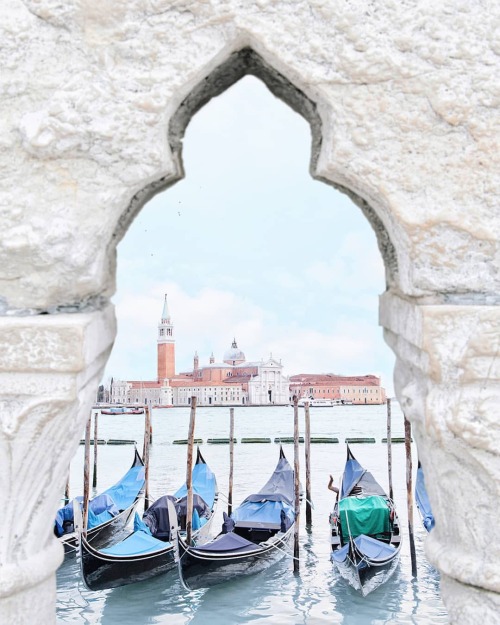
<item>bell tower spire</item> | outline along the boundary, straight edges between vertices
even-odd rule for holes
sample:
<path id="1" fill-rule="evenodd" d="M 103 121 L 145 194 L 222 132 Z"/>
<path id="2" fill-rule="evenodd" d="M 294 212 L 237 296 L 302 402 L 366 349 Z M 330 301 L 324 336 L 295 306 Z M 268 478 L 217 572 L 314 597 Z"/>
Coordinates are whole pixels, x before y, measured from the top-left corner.
<path id="1" fill-rule="evenodd" d="M 158 359 L 157 360 L 157 378 L 159 381 L 171 378 L 175 375 L 175 350 L 174 327 L 171 321 L 166 293 L 163 308 L 161 320 L 158 325 L 157 348 Z"/>

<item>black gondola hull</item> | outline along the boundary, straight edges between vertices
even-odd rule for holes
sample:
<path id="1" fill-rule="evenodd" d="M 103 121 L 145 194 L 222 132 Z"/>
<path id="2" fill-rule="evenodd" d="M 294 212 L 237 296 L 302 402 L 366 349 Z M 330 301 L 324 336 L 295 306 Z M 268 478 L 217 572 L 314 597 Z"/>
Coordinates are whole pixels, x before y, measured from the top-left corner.
<path id="1" fill-rule="evenodd" d="M 392 557 L 383 562 L 374 562 L 365 557 L 354 549 L 350 549 L 349 554 L 344 561 L 338 561 L 332 558 L 334 564 L 340 574 L 352 587 L 361 592 L 362 596 L 366 596 L 385 583 L 394 573 L 398 565 L 400 557 L 400 549 L 397 550 Z"/>
<path id="2" fill-rule="evenodd" d="M 167 572 L 175 567 L 176 561 L 176 550 L 173 544 L 166 545 L 165 549 L 155 552 L 134 556 L 115 556 L 97 551 L 82 538 L 81 553 L 81 569 L 85 585 L 91 590 L 104 590 L 142 581 Z"/>
<path id="3" fill-rule="evenodd" d="M 182 538 L 178 536 L 179 554 L 179 572 L 182 584 L 189 590 L 194 590 L 211 587 L 231 580 L 237 577 L 252 575 L 260 572 L 268 568 L 280 560 L 286 555 L 291 555 L 290 545 L 293 534 L 293 525 L 284 536 L 277 537 L 265 544 L 255 546 L 255 550 L 241 553 L 211 552 L 198 551 L 195 547 L 188 547 Z"/>
<path id="4" fill-rule="evenodd" d="M 87 541 L 103 548 L 113 538 L 115 534 L 124 529 L 132 518 L 139 501 L 139 496 L 129 507 L 121 512 L 116 516 L 102 524 L 87 531 Z M 78 548 L 78 538 L 76 533 L 72 533 L 63 536 L 58 539 L 63 543 L 65 555 L 77 554 Z"/>

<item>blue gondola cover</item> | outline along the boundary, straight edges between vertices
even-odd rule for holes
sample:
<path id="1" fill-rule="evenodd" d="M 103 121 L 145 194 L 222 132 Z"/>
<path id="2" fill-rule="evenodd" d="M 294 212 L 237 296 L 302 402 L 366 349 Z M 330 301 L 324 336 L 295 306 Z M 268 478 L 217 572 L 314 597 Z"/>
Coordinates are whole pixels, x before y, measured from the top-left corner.
<path id="1" fill-rule="evenodd" d="M 91 529 L 107 521 L 115 516 L 122 510 L 124 510 L 132 504 L 144 486 L 145 473 L 143 464 L 139 464 L 130 468 L 120 481 L 97 496 L 89 502 L 89 509 L 88 528 Z M 73 522 L 73 499 L 65 506 L 59 509 L 56 514 L 55 523 L 55 532 L 58 537 L 68 532 L 63 523 Z M 74 499 L 82 504 L 83 499 L 81 496 Z"/>
<path id="2" fill-rule="evenodd" d="M 368 536 L 361 535 L 354 539 L 354 542 L 359 552 L 373 562 L 381 562 L 393 556 L 396 550 L 393 546 Z"/>
<path id="3" fill-rule="evenodd" d="M 205 462 L 199 462 L 193 468 L 192 476 L 193 490 L 194 494 L 198 495 L 206 502 L 207 506 L 211 509 L 214 503 L 217 490 L 216 477 Z M 184 498 L 187 494 L 187 488 L 185 483 L 173 496 L 177 499 Z"/>
<path id="4" fill-rule="evenodd" d="M 281 511 L 283 510 L 288 519 L 293 523 L 294 515 L 294 510 L 292 506 L 285 501 L 271 501 L 267 500 L 251 502 L 247 500 L 232 512 L 231 517 L 236 523 L 239 521 L 253 521 L 260 524 L 281 524 Z"/>
<path id="5" fill-rule="evenodd" d="M 426 488 L 423 470 L 420 465 L 417 470 L 417 473 L 415 489 L 415 494 L 416 502 L 422 518 L 425 529 L 429 532 L 434 527 L 435 521 L 432 511 Z"/>
<path id="6" fill-rule="evenodd" d="M 150 552 L 165 548 L 169 544 L 154 537 L 144 531 L 137 531 L 132 534 L 122 541 L 108 548 L 102 549 L 101 553 L 119 556 L 128 556 Z"/>

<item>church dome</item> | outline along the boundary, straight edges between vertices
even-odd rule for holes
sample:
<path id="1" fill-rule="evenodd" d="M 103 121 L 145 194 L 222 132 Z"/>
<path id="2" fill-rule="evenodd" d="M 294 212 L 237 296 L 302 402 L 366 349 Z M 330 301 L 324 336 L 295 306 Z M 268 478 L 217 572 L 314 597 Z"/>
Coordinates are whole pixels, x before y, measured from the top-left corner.
<path id="1" fill-rule="evenodd" d="M 224 353 L 224 362 L 228 364 L 233 364 L 231 365 L 240 364 L 245 362 L 245 355 L 238 347 L 235 339 L 234 339 L 230 349 Z"/>

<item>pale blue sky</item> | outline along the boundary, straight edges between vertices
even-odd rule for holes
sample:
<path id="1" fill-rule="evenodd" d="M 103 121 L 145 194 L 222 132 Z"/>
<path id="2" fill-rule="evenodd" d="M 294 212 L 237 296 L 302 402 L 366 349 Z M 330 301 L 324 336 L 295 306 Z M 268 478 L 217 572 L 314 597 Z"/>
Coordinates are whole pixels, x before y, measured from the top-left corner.
<path id="1" fill-rule="evenodd" d="M 208 103 L 190 122 L 184 141 L 185 179 L 152 200 L 142 210 L 118 248 L 117 292 L 113 300 L 117 306 L 118 335 L 105 375 L 123 379 L 154 379 L 156 374 L 156 335 L 165 291 L 168 295 L 176 340 L 177 371 L 192 369 L 193 352 L 197 349 L 201 364 L 206 363 L 212 351 L 219 362 L 234 336 L 249 361 L 272 355 L 282 359 L 287 374 L 306 372 L 350 374 L 382 374 L 383 384 L 392 395 L 393 355 L 382 339 L 382 329 L 377 325 L 378 296 L 385 289 L 384 268 L 373 231 L 363 214 L 348 198 L 327 185 L 313 180 L 308 173 L 311 140 L 308 123 L 275 97 L 256 78 L 246 77 L 219 97 Z"/>

